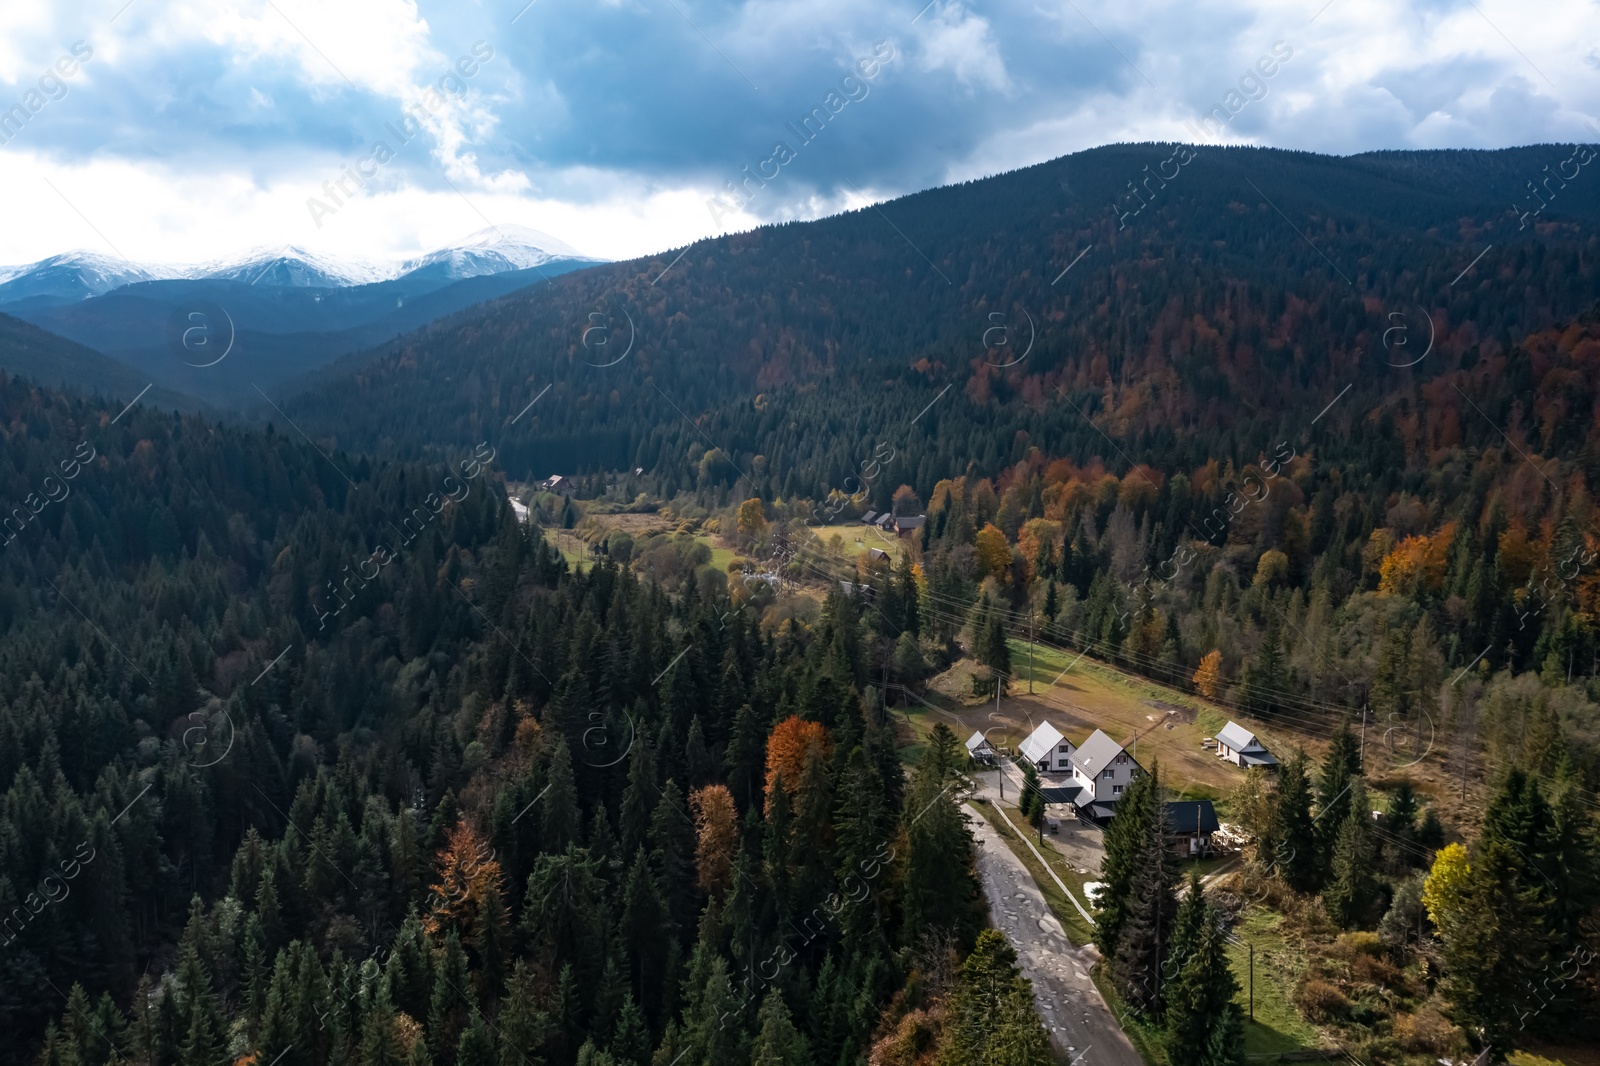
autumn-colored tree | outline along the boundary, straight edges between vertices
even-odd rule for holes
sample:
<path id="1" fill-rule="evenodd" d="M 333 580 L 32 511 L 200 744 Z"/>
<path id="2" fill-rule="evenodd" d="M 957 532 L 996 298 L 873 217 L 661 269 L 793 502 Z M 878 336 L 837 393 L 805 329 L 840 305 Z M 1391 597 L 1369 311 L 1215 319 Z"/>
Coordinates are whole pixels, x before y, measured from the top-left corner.
<path id="1" fill-rule="evenodd" d="M 1192 680 L 1197 690 L 1208 699 L 1214 700 L 1218 698 L 1222 688 L 1222 655 L 1220 650 L 1213 649 L 1204 656 L 1194 674 Z"/>
<path id="2" fill-rule="evenodd" d="M 1284 552 L 1272 549 L 1263 553 L 1259 560 L 1253 581 L 1253 587 L 1271 586 L 1287 579 L 1289 562 L 1288 557 Z"/>
<path id="3" fill-rule="evenodd" d="M 1002 574 L 1009 568 L 1011 561 L 1011 550 L 1004 533 L 990 522 L 977 533 L 974 544 L 981 575 Z"/>
<path id="4" fill-rule="evenodd" d="M 690 801 L 697 832 L 695 857 L 699 885 L 709 893 L 720 892 L 731 883 L 734 857 L 737 845 L 739 821 L 733 798 L 727 787 L 721 784 L 712 784 L 692 791 Z"/>
<path id="5" fill-rule="evenodd" d="M 753 539 L 760 536 L 765 530 L 767 525 L 762 502 L 759 498 L 751 498 L 743 502 L 739 508 L 736 523 L 739 534 L 744 538 Z"/>
<path id="6" fill-rule="evenodd" d="M 438 861 L 438 881 L 431 886 L 431 907 L 424 924 L 429 934 L 452 928 L 465 934 L 474 930 L 480 909 L 489 893 L 503 897 L 503 870 L 486 842 L 463 817 L 448 833 L 446 845 Z"/>
<path id="7" fill-rule="evenodd" d="M 1460 844 L 1452 843 L 1439 850 L 1423 886 L 1422 902 L 1435 928 L 1448 938 L 1458 930 L 1466 913 L 1466 898 L 1472 874 L 1467 849 Z"/>
<path id="8" fill-rule="evenodd" d="M 891 506 L 891 513 L 900 516 L 908 516 L 922 513 L 922 502 L 912 487 L 903 484 L 893 494 Z"/>
<path id="9" fill-rule="evenodd" d="M 781 777 L 785 792 L 792 796 L 800 782 L 808 754 L 814 746 L 820 748 L 823 755 L 827 755 L 829 746 L 826 728 L 821 723 L 806 721 L 792 715 L 777 725 L 768 741 L 767 750 L 767 805 L 769 812 L 777 781 Z"/>

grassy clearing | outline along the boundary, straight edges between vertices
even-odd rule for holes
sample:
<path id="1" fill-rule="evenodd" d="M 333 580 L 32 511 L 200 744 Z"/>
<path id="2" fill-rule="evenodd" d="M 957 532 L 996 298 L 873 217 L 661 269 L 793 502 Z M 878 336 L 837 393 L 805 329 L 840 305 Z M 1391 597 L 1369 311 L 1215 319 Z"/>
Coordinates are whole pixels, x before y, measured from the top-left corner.
<path id="1" fill-rule="evenodd" d="M 719 571 L 726 572 L 728 565 L 735 557 L 737 553 L 730 547 L 725 546 L 721 537 L 703 533 L 695 536 L 694 539 L 707 547 L 711 554 L 709 565 Z"/>
<path id="2" fill-rule="evenodd" d="M 546 541 L 557 549 L 571 568 L 580 565 L 588 566 L 592 564 L 592 559 L 584 542 L 565 529 L 544 529 Z"/>
<path id="3" fill-rule="evenodd" d="M 1015 745 L 1040 723 L 1049 720 L 1080 745 L 1097 727 L 1123 743 L 1138 737 L 1132 751 L 1146 768 L 1159 759 L 1165 785 L 1179 798 L 1222 800 L 1242 779 L 1243 773 L 1200 746 L 1202 738 L 1215 732 L 1201 724 L 1201 714 L 1215 710 L 1191 695 L 1132 678 L 1073 654 L 1035 644 L 1031 671 L 1035 692 L 1028 694 L 1028 644 L 1024 641 L 1009 642 L 1014 672 L 1020 678 L 1001 699 L 997 717 L 993 699 L 956 709 L 968 729 L 982 729 L 997 744 Z M 931 687 L 958 702 L 967 691 L 973 663 L 963 658 Z M 1264 740 L 1270 745 L 1274 739 L 1263 731 Z"/>
<path id="4" fill-rule="evenodd" d="M 968 806 L 979 813 L 999 834 L 1013 853 L 1024 865 L 1040 889 L 1044 899 L 1061 924 L 1070 942 L 1076 946 L 1088 943 L 1092 940 L 1092 930 L 1028 848 L 997 813 L 992 803 L 974 799 Z M 1078 891 L 1081 899 L 1081 886 L 1083 881 L 1093 879 L 1074 876 L 1063 860 L 1052 867 L 1064 882 Z M 1007 807 L 1007 816 L 1018 826 L 1024 825 L 1016 809 Z M 1041 848 L 1041 854 L 1050 855 Z"/>
<path id="5" fill-rule="evenodd" d="M 1240 942 L 1228 944 L 1229 961 L 1241 987 L 1235 1001 L 1246 1014 L 1245 1033 L 1246 1053 L 1252 1055 L 1278 1054 L 1312 1050 L 1319 1045 L 1318 1031 L 1301 1017 L 1291 998 L 1305 967 L 1305 960 L 1288 943 L 1279 928 L 1283 920 L 1282 915 L 1258 907 L 1249 909 L 1234 931 Z M 1252 944 L 1255 949 L 1254 1020 L 1249 1019 L 1250 972 L 1249 949 Z"/>

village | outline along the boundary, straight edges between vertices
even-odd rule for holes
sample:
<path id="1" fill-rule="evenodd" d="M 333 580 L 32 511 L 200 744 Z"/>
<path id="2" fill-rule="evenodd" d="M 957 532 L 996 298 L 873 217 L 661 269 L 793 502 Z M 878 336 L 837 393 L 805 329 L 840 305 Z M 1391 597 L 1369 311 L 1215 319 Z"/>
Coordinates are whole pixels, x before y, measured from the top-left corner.
<path id="1" fill-rule="evenodd" d="M 1115 814 L 1116 804 L 1129 784 L 1146 772 L 1130 749 L 1097 727 L 1081 745 L 1075 745 L 1052 722 L 1041 722 L 1011 753 L 993 744 L 981 729 L 972 733 L 965 746 L 975 766 L 994 770 L 1002 800 L 1008 777 L 1017 795 L 1035 786 L 1045 811 L 1041 832 L 1059 835 L 1063 817 L 1100 831 Z M 1223 831 L 1211 799 L 1169 801 L 1165 805 L 1169 839 L 1178 855 L 1189 858 L 1210 857 L 1214 852 L 1214 843 L 1232 846 L 1236 839 Z M 1218 758 L 1242 769 L 1258 768 L 1272 772 L 1279 762 L 1254 733 L 1231 719 L 1216 737 L 1202 741 Z M 1019 769 L 1013 774 L 1012 758 L 1025 762 L 1037 772 L 1038 784 L 1033 786 Z"/>

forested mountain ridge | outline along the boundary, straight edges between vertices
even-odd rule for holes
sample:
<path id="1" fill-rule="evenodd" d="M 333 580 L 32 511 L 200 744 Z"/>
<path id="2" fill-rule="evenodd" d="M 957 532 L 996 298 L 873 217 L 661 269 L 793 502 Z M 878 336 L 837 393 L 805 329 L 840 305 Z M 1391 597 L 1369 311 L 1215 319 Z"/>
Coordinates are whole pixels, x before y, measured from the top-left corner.
<path id="1" fill-rule="evenodd" d="M 822 495 L 851 469 L 835 430 L 860 424 L 865 434 L 906 433 L 909 453 L 950 450 L 925 468 L 934 479 L 975 459 L 985 474 L 1021 458 L 1030 444 L 1083 460 L 1106 446 L 1073 406 L 1095 416 L 1129 454 L 1154 458 L 1196 433 L 1249 435 L 1236 459 L 1305 426 L 1349 383 L 1348 412 L 1411 395 L 1435 375 L 1578 315 L 1596 298 L 1593 225 L 1600 199 L 1587 183 L 1545 177 L 1573 154 L 1555 146 L 1480 152 L 1377 153 L 1343 159 L 1265 149 L 1119 145 L 833 217 L 699 242 L 676 262 L 667 254 L 563 277 L 536 303 L 520 296 L 438 323 L 289 401 L 284 409 L 339 444 L 417 454 L 504 425 L 549 384 L 552 390 L 507 433 L 500 455 L 513 477 L 643 466 L 672 487 L 696 483 L 690 448 L 709 438 L 752 478 L 771 473 L 774 493 Z M 1541 215 L 1525 184 L 1537 178 L 1560 190 Z M 930 417 L 912 425 L 913 416 L 954 384 Z M 355 413 L 334 400 L 351 390 L 362 399 Z M 813 390 L 827 397 L 825 412 L 806 408 Z M 932 491 L 920 465 L 910 468 L 920 492 Z"/>
<path id="2" fill-rule="evenodd" d="M 0 311 L 0 371 L 13 376 L 22 376 L 53 388 L 69 388 L 82 394 L 97 391 L 131 402 L 151 382 L 136 370 L 98 352 Z M 148 406 L 197 410 L 205 406 L 194 398 L 159 388 L 153 388 L 141 398 Z"/>
<path id="3" fill-rule="evenodd" d="M 10 1033 L 0 1060 L 60 1066 L 213 1066 L 217 1063 L 658 1066 L 855 1062 L 881 1037 L 887 1061 L 906 1064 L 942 1042 L 967 1047 L 997 1026 L 1030 1062 L 1045 1058 L 1047 1037 L 1004 942 L 976 940 L 984 919 L 969 836 L 956 800 L 966 761 L 953 734 L 941 729 L 908 781 L 868 683 L 857 610 L 835 594 L 816 624 L 769 634 L 693 580 L 675 597 L 610 563 L 572 574 L 536 529 L 514 522 L 487 444 L 442 469 L 328 453 L 273 432 L 256 433 L 136 408 L 123 413 L 0 377 L 5 493 L 25 511 L 0 560 L 0 1014 Z"/>

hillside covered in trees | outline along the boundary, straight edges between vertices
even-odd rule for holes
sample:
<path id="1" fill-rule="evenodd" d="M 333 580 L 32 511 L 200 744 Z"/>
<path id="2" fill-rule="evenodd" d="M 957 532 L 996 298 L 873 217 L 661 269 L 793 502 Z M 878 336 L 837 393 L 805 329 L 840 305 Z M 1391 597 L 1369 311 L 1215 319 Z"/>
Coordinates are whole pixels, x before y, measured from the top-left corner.
<path id="1" fill-rule="evenodd" d="M 975 1047 L 996 1030 L 1038 1062 L 1046 1039 L 1008 948 L 987 939 L 969 837 L 956 801 L 966 757 L 947 730 L 907 779 L 866 678 L 855 607 L 836 595 L 818 625 L 766 632 L 692 579 L 676 596 L 609 562 L 576 574 L 510 511 L 486 446 L 443 467 L 354 459 L 282 437 L 75 399 L 0 378 L 0 423 L 7 439 L 6 493 L 31 511 L 0 555 L 0 908 L 0 1012 L 10 1037 L 0 1058 L 58 1066 L 239 1063 L 656 1066 L 679 1062 L 800 1066 L 862 1060 L 910 1063 L 934 1049 Z"/>

